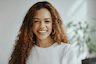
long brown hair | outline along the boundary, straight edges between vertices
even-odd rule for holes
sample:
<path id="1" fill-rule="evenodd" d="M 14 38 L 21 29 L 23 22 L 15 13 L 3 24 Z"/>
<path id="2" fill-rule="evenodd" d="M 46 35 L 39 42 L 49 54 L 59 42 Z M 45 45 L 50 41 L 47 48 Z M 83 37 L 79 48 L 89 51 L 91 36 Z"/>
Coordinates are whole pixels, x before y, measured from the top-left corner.
<path id="1" fill-rule="evenodd" d="M 41 2 L 38 2 L 33 5 L 28 11 L 25 17 L 24 18 L 23 22 L 19 31 L 19 33 L 17 37 L 17 41 L 16 39 L 15 44 L 13 51 L 11 55 L 11 57 L 9 61 L 9 64 L 26 64 L 26 62 L 28 58 L 31 48 L 37 43 L 35 43 L 36 41 L 36 36 L 32 31 L 32 27 L 33 25 L 32 20 L 34 16 L 36 11 L 42 8 L 45 8 L 49 10 L 51 14 L 53 23 L 52 26 L 52 33 L 50 34 L 53 40 L 59 44 L 62 42 L 66 43 L 70 43 L 70 41 L 69 41 L 67 36 L 65 30 L 62 20 L 57 11 L 49 2 L 45 1 Z"/>

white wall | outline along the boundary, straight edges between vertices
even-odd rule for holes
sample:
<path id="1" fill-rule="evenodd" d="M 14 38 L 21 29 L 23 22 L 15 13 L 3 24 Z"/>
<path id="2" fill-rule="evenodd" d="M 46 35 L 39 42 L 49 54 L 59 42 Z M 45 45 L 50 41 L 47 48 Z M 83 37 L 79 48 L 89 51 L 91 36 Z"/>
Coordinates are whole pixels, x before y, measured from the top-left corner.
<path id="1" fill-rule="evenodd" d="M 90 19 L 95 18 L 96 19 L 96 0 L 88 0 L 88 10 L 87 8 L 88 12 L 88 18 Z M 90 26 L 96 26 L 96 20 L 90 20 L 89 19 Z M 91 54 L 93 55 L 88 54 L 88 57 L 96 57 L 96 54 Z M 89 36 L 94 39 L 94 35 L 96 37 L 96 32 L 94 33 L 93 34 L 93 35 Z M 96 27 L 95 28 L 96 30 Z"/>
<path id="2" fill-rule="evenodd" d="M 88 10 L 89 18 L 96 18 L 96 0 L 88 0 Z M 96 22 L 91 22 L 90 20 L 91 25 L 96 25 Z"/>
<path id="3" fill-rule="evenodd" d="M 11 53 L 13 49 L 13 44 L 15 43 L 15 39 L 22 23 L 22 21 L 27 11 L 33 4 L 34 3 L 38 1 L 42 1 L 40 0 L 0 0 L 0 64 L 7 64 L 8 62 L 8 58 L 9 58 Z M 67 26 L 65 25 L 69 22 L 67 21 L 73 20 L 75 22 L 79 20 L 84 20 L 86 19 L 87 11 L 87 0 L 48 0 L 59 12 L 64 22 L 65 26 Z M 84 56 L 80 55 L 82 56 L 78 57 L 80 60 L 84 58 L 85 58 L 87 53 L 86 52 L 82 55 Z M 96 1 L 93 3 L 96 4 Z M 94 11 L 94 8 L 93 9 Z M 95 14 L 96 16 L 96 13 Z"/>

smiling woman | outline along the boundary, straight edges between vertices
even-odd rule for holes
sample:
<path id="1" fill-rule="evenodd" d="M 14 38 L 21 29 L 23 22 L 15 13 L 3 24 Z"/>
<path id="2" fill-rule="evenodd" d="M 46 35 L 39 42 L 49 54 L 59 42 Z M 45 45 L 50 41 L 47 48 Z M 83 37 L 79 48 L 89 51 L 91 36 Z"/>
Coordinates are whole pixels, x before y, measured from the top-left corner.
<path id="1" fill-rule="evenodd" d="M 32 27 L 33 31 L 34 35 L 35 34 L 37 38 L 36 39 L 36 45 L 38 45 L 40 47 L 45 47 L 49 45 L 52 45 L 54 42 L 50 35 L 52 31 L 52 20 L 50 11 L 45 8 L 41 8 L 41 9 L 36 11 L 36 15 L 32 18 L 34 19 L 33 22 L 33 29 Z"/>
<path id="2" fill-rule="evenodd" d="M 15 44 L 14 49 L 12 53 L 11 58 L 9 61 L 9 64 L 78 64 L 77 58 L 73 48 L 72 47 L 69 43 L 71 42 L 69 41 L 64 28 L 63 23 L 60 16 L 59 15 L 57 11 L 49 2 L 44 1 L 42 2 L 38 2 L 33 5 L 28 11 L 24 19 L 21 27 L 19 31 L 20 33 L 18 35 L 18 39 Z"/>

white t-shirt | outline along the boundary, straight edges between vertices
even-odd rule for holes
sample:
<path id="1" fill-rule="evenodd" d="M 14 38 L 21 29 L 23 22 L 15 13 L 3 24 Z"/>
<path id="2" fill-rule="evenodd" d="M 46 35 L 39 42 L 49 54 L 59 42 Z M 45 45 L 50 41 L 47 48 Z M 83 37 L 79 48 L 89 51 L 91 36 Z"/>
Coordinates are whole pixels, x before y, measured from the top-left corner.
<path id="1" fill-rule="evenodd" d="M 42 48 L 35 45 L 36 46 L 33 46 L 30 52 L 30 54 L 27 61 L 26 60 L 26 64 L 78 64 L 78 61 L 75 53 L 74 50 L 70 44 L 64 43 L 63 42 L 59 45 L 58 43 L 55 43 L 49 47 L 45 48 Z"/>

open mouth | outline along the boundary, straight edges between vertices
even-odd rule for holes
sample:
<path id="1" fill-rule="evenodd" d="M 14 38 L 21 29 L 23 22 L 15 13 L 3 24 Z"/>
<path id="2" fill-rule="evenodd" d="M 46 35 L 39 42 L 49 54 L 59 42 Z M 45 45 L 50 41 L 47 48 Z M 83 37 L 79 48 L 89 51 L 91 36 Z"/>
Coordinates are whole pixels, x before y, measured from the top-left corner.
<path id="1" fill-rule="evenodd" d="M 40 33 L 46 33 L 48 30 L 44 31 L 37 31 Z"/>

